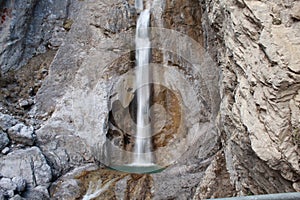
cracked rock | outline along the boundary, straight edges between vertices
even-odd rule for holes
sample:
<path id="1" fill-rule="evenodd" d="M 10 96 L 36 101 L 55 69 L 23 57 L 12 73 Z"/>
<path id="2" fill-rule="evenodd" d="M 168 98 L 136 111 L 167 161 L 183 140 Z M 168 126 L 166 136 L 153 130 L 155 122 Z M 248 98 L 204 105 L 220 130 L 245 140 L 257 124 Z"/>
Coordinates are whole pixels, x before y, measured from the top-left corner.
<path id="1" fill-rule="evenodd" d="M 19 102 L 19 106 L 23 108 L 26 108 L 32 106 L 34 103 L 35 102 L 31 99 L 28 99 L 24 100 L 20 100 Z"/>
<path id="2" fill-rule="evenodd" d="M 31 126 L 27 126 L 22 123 L 20 123 L 8 129 L 8 133 L 10 138 L 14 141 L 18 143 L 24 144 L 25 145 L 29 145 L 29 146 L 33 145 L 35 137 L 34 134 L 34 128 Z"/>
<path id="3" fill-rule="evenodd" d="M 36 147 L 32 147 L 32 148 L 13 151 L 7 155 L 2 157 L 0 161 L 0 173 L 5 177 L 13 178 L 16 177 L 22 177 L 26 182 L 29 186 L 44 185 L 48 185 L 51 180 L 52 176 L 51 169 L 47 163 L 45 158 L 40 149 Z M 22 187 L 18 189 L 22 189 L 23 185 L 18 185 Z"/>
<path id="4" fill-rule="evenodd" d="M 25 179 L 24 179 L 20 177 L 14 177 L 12 180 L 13 183 L 16 184 L 17 188 L 16 188 L 18 192 L 22 192 L 24 191 L 26 187 L 26 183 Z"/>
<path id="5" fill-rule="evenodd" d="M 12 116 L 7 114 L 4 114 L 0 112 L 0 127 L 3 131 L 7 131 L 7 129 L 11 127 L 16 124 L 17 124 L 18 121 Z"/>
<path id="6" fill-rule="evenodd" d="M 8 137 L 6 133 L 1 131 L 0 132 L 0 151 L 2 151 L 9 143 L 10 142 Z"/>
<path id="7" fill-rule="evenodd" d="M 20 196 L 21 195 L 16 195 L 13 197 L 9 199 L 12 200 L 23 200 L 25 199 Z"/>
<path id="8" fill-rule="evenodd" d="M 0 181 L 0 188 L 1 188 L 8 191 L 16 191 L 17 187 L 17 185 L 9 178 L 2 178 Z"/>
<path id="9" fill-rule="evenodd" d="M 48 200 L 49 198 L 49 193 L 46 187 L 42 186 L 38 186 L 34 188 L 25 192 L 23 196 L 26 198 L 24 199 L 37 200 Z"/>

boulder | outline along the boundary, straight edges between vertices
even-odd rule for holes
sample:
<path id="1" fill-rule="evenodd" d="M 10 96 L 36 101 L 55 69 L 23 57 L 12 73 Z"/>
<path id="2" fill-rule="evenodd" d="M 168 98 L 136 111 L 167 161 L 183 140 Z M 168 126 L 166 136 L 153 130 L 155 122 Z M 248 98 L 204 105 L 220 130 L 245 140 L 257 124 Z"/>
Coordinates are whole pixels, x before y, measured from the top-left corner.
<path id="1" fill-rule="evenodd" d="M 2 178 L 0 181 L 0 187 L 5 190 L 17 191 L 15 190 L 17 190 L 17 185 L 9 178 Z"/>
<path id="2" fill-rule="evenodd" d="M 10 200 L 25 200 L 25 198 L 24 198 L 17 194 L 18 195 L 16 195 L 9 199 Z"/>
<path id="3" fill-rule="evenodd" d="M 47 200 L 51 199 L 49 197 L 49 193 L 47 189 L 47 187 L 41 186 L 37 186 L 37 187 L 30 189 L 23 193 L 22 195 L 25 199 L 36 200 Z"/>
<path id="4" fill-rule="evenodd" d="M 6 133 L 1 131 L 0 129 L 0 151 L 1 151 L 8 145 L 10 141 Z"/>
<path id="5" fill-rule="evenodd" d="M 8 131 L 6 130 L 19 122 L 12 116 L 7 114 L 4 114 L 0 112 L 0 128 L 4 131 Z"/>
<path id="6" fill-rule="evenodd" d="M 26 180 L 20 177 L 14 177 L 13 179 L 12 177 L 12 181 L 15 185 L 16 183 L 17 188 L 15 189 L 19 192 L 23 192 L 25 190 L 26 186 Z"/>
<path id="7" fill-rule="evenodd" d="M 31 126 L 26 126 L 26 125 L 22 123 L 19 123 L 14 126 L 8 129 L 8 134 L 11 140 L 12 140 L 17 143 L 20 143 L 25 145 L 32 146 L 34 143 L 35 137 L 34 132 L 34 128 Z"/>
<path id="8" fill-rule="evenodd" d="M 36 147 L 33 147 L 28 149 L 16 150 L 2 157 L 0 161 L 0 173 L 5 177 L 13 178 L 16 177 L 20 177 L 24 180 L 31 186 L 42 185 L 47 185 L 50 183 L 52 176 L 51 169 L 46 160 L 40 149 Z M 25 182 L 21 181 L 19 187 L 20 191 L 24 185 Z M 17 179 L 13 179 L 18 183 Z"/>

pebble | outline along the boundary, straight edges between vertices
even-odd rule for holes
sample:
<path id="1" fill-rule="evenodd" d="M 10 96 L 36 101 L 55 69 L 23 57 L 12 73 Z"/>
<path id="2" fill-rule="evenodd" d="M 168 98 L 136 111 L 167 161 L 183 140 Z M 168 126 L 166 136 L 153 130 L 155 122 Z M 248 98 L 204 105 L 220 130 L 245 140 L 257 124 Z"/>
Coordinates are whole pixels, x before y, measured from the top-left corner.
<path id="1" fill-rule="evenodd" d="M 10 148 L 8 147 L 6 147 L 0 152 L 5 155 L 9 153 L 10 152 Z"/>

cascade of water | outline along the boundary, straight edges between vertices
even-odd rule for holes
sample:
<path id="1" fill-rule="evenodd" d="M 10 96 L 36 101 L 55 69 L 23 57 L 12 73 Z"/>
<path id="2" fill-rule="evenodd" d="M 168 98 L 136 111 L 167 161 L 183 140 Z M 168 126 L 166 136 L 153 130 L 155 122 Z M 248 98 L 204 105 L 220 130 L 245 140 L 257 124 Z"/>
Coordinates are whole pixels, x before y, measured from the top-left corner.
<path id="1" fill-rule="evenodd" d="M 135 8 L 139 10 L 143 10 L 143 0 L 135 0 Z"/>
<path id="2" fill-rule="evenodd" d="M 139 165 L 143 166 L 147 165 L 151 165 L 153 161 L 152 159 L 151 146 L 151 127 L 149 118 L 150 114 L 149 102 L 150 98 L 149 75 L 150 50 L 149 28 L 150 16 L 150 10 L 147 8 L 141 12 L 137 22 L 136 36 L 135 40 L 136 44 L 136 61 L 137 69 L 136 67 L 137 100 L 137 128 L 135 146 L 135 154 L 134 161 L 133 165 Z M 143 8 L 143 1 L 136 0 L 137 9 Z"/>

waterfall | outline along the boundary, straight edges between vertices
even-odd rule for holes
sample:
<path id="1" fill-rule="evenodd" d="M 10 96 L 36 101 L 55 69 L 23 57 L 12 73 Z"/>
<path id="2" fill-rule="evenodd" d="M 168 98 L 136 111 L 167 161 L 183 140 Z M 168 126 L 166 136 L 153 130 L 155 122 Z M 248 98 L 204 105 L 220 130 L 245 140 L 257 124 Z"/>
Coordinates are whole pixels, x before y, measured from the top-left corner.
<path id="1" fill-rule="evenodd" d="M 146 9 L 141 12 L 139 18 L 138 16 L 135 43 L 136 41 L 136 74 L 137 96 L 137 125 L 136 134 L 134 162 L 133 165 L 141 165 L 139 166 L 151 165 L 153 161 L 152 159 L 151 146 L 151 126 L 149 116 L 150 118 L 150 110 L 149 105 L 150 97 L 149 76 L 150 48 L 151 46 L 149 36 L 149 32 L 150 14 L 149 5 L 146 5 Z M 140 0 L 135 0 L 137 10 L 143 8 L 143 2 Z"/>
<path id="2" fill-rule="evenodd" d="M 135 8 L 138 10 L 143 10 L 143 0 L 135 0 Z"/>

